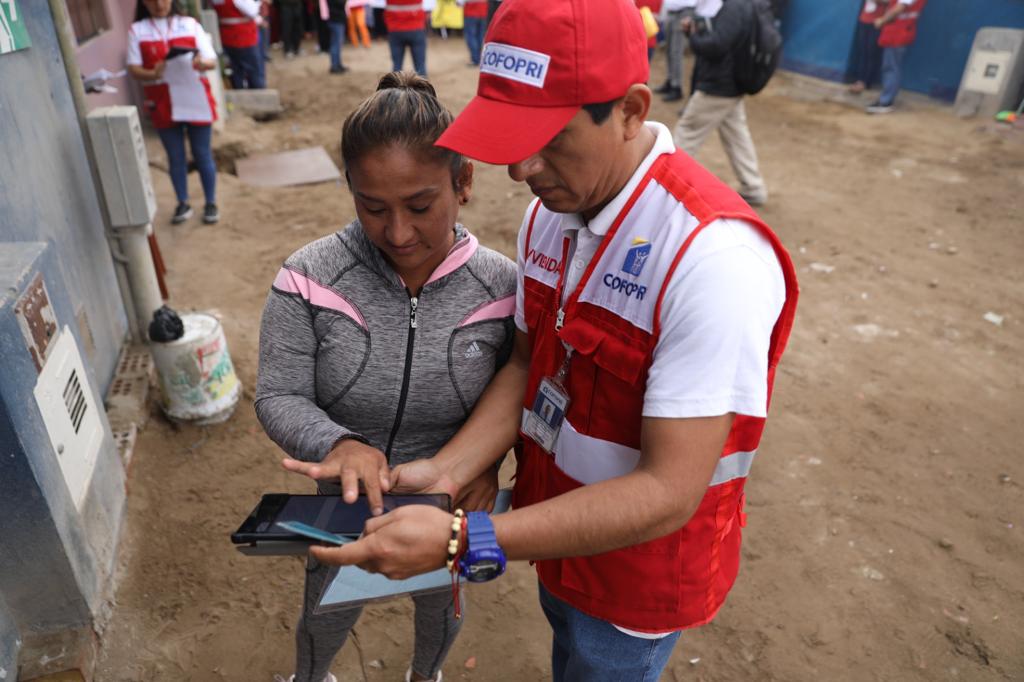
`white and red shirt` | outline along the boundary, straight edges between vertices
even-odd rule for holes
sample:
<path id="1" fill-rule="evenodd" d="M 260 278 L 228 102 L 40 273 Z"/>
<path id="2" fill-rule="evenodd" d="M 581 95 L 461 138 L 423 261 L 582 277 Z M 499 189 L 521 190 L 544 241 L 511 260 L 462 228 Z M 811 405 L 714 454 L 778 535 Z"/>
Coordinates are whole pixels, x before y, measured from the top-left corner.
<path id="1" fill-rule="evenodd" d="M 217 119 L 216 107 L 207 78 L 193 67 L 191 53 L 167 60 L 162 79 L 143 83 L 144 105 L 151 117 L 156 128 L 171 128 L 175 123 L 210 124 Z M 166 18 L 149 18 L 133 23 L 129 31 L 126 64 L 151 69 L 165 58 L 172 47 L 194 50 L 205 60 L 216 60 L 216 54 L 209 36 L 198 22 L 187 16 L 171 16 Z"/>
<path id="2" fill-rule="evenodd" d="M 262 3 L 258 0 L 211 0 L 212 5 L 218 16 L 222 44 L 227 47 L 240 48 L 251 47 L 257 45 L 259 41 L 258 22 Z"/>

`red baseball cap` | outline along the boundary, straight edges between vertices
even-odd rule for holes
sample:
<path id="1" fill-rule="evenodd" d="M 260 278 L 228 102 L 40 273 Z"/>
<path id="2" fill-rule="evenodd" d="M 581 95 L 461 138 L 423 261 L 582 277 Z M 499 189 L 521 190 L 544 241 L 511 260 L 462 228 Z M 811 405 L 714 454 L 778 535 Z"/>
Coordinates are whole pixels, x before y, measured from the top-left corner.
<path id="1" fill-rule="evenodd" d="M 487 32 L 482 50 L 478 93 L 435 144 L 494 165 L 520 162 L 542 149 L 585 104 L 603 103 L 622 97 L 632 85 L 648 81 L 647 38 L 638 9 L 632 0 L 503 0 Z"/>

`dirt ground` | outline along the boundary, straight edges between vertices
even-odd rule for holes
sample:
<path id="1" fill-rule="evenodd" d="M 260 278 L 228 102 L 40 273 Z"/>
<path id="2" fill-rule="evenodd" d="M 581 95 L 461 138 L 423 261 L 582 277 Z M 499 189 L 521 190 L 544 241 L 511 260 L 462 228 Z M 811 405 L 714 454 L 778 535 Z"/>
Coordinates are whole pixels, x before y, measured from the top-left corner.
<path id="1" fill-rule="evenodd" d="M 766 92 L 748 102 L 750 123 L 772 198 L 761 214 L 790 248 L 801 278 L 802 293 L 796 328 L 778 378 L 769 426 L 747 489 L 749 516 L 739 582 L 714 624 L 684 634 L 664 675 L 665 680 L 1024 680 L 1024 464 L 1017 451 L 1024 439 L 1024 234 L 1024 131 L 953 117 L 950 109 L 907 95 L 898 114 L 869 118 L 832 85 L 781 74 Z M 245 187 L 230 172 L 230 156 L 324 145 L 336 160 L 341 121 L 388 66 L 385 45 L 346 50 L 347 76 L 328 76 L 325 55 L 269 64 L 270 83 L 280 89 L 287 112 L 266 124 L 236 116 L 219 139 L 221 225 L 166 225 L 173 201 L 167 174 L 154 171 L 161 209 L 157 230 L 170 271 L 171 303 L 181 309 L 215 310 L 221 315 L 246 396 L 231 421 L 215 427 L 173 426 L 155 413 L 135 447 L 113 616 L 103 638 L 96 680 L 265 680 L 290 674 L 303 571 L 297 558 L 251 558 L 237 554 L 227 537 L 265 491 L 309 492 L 312 486 L 279 468 L 280 453 L 263 433 L 253 414 L 259 317 L 267 290 L 283 258 L 302 245 L 344 225 L 355 215 L 346 188 L 339 184 L 268 190 Z M 516 565 L 500 580 L 470 589 L 467 623 L 445 667 L 446 680 L 548 680 L 549 632 L 537 603 L 534 573 L 528 565 Z M 341 680 L 400 680 L 411 658 L 411 603 L 400 600 L 370 607 L 332 668 Z M 487 244 L 513 256 L 515 234 L 530 195 L 500 168 L 478 166 L 475 196 L 462 219 Z M 429 67 L 438 91 L 456 112 L 475 92 L 475 78 L 460 40 L 430 42 Z M 729 182 L 735 181 L 716 139 L 697 158 Z M 678 110 L 657 100 L 651 118 L 672 125 Z M 665 60 L 658 54 L 651 83 L 661 83 Z M 162 164 L 163 152 L 154 143 L 150 156 Z"/>

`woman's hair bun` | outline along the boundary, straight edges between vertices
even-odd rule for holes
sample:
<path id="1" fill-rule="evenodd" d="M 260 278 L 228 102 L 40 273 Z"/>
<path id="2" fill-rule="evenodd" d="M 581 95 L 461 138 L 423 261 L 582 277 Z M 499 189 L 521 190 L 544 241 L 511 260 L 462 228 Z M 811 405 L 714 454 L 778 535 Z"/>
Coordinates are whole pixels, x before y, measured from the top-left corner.
<path id="1" fill-rule="evenodd" d="M 436 98 L 436 92 L 432 84 L 424 77 L 413 72 L 397 71 L 383 75 L 378 83 L 377 90 L 380 91 L 391 89 L 404 89 L 424 93 Z"/>

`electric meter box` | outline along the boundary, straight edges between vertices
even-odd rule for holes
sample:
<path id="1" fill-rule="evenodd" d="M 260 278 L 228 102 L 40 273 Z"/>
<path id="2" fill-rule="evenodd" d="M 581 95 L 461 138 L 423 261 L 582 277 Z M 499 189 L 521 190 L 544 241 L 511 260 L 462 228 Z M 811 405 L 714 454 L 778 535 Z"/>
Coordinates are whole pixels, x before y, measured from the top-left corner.
<path id="1" fill-rule="evenodd" d="M 980 29 L 976 34 L 955 102 L 954 111 L 958 116 L 967 117 L 978 115 L 988 118 L 1003 110 L 1015 110 L 1024 96 L 1024 30 L 1018 29 L 986 27 Z"/>
<path id="2" fill-rule="evenodd" d="M 152 185 L 144 139 L 136 108 L 132 106 L 113 106 L 96 109 L 88 115 L 87 120 L 91 140 L 112 227 L 130 227 L 147 225 L 151 222 L 156 210 L 156 200 Z"/>

